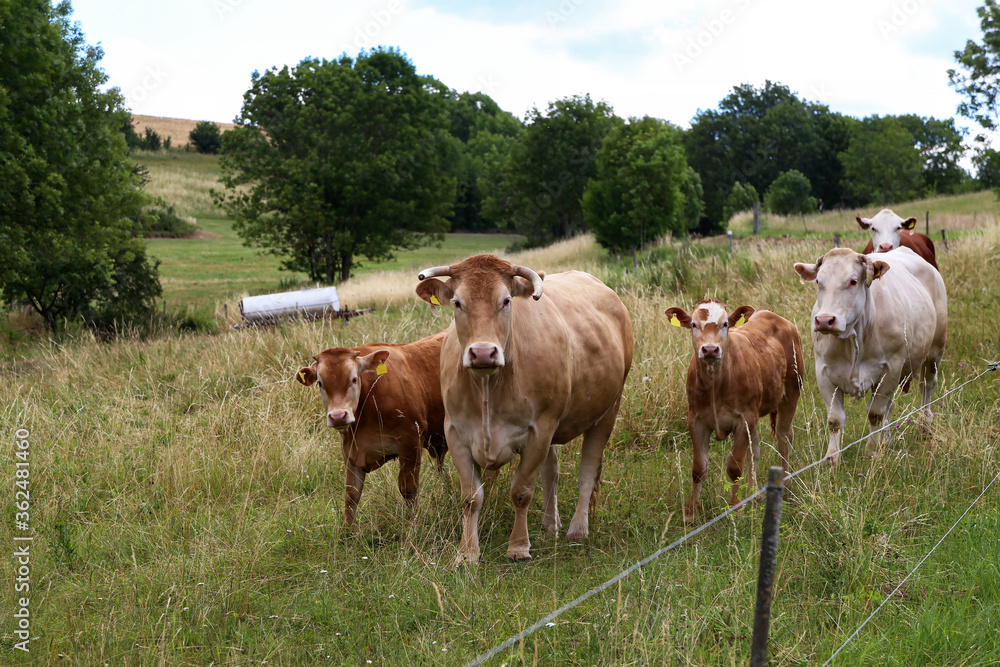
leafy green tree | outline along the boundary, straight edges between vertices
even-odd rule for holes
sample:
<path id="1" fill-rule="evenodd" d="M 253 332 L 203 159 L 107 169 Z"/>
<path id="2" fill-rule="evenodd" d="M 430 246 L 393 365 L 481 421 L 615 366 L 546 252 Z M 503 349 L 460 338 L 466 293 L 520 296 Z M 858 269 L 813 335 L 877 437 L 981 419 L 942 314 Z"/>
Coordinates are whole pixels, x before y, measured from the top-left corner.
<path id="1" fill-rule="evenodd" d="M 760 89 L 747 84 L 734 87 L 715 110 L 699 111 L 685 135 L 685 146 L 689 164 L 700 174 L 704 185 L 705 210 L 699 231 L 707 233 L 720 230 L 725 218 L 725 202 L 735 181 L 751 185 L 759 192 L 764 192 L 781 173 L 793 168 L 805 174 L 813 185 L 813 195 L 821 197 L 830 206 L 842 201 L 842 167 L 836 155 L 847 148 L 853 119 L 832 112 L 824 105 L 799 99 L 787 86 L 767 81 Z"/>
<path id="2" fill-rule="evenodd" d="M 536 107 L 527 114 L 528 125 L 508 153 L 501 169 L 494 171 L 494 177 L 485 194 L 484 213 L 526 236 L 530 246 L 544 245 L 586 230 L 581 200 L 587 181 L 596 174 L 595 160 L 608 130 L 621 123 L 605 102 L 595 102 L 588 95 L 566 98 L 550 103 L 544 115 Z"/>
<path id="3" fill-rule="evenodd" d="M 123 128 L 131 121 L 118 88 L 103 89 L 108 79 L 99 66 L 101 48 L 87 45 L 80 28 L 69 20 L 70 4 L 54 5 L 47 0 L 26 0 L 18 3 L 0 2 L 0 111 L 0 291 L 5 302 L 28 304 L 55 331 L 69 318 L 84 319 L 97 327 L 148 316 L 160 291 L 156 264 L 147 258 L 142 239 L 133 236 L 145 215 L 141 176 L 130 160 Z"/>
<path id="4" fill-rule="evenodd" d="M 954 118 L 938 119 L 910 114 L 896 117 L 900 124 L 910 133 L 923 160 L 922 174 L 926 188 L 932 193 L 941 194 L 954 193 L 968 176 L 965 171 L 958 162 L 963 158 L 966 150 L 963 141 L 966 131 L 955 126 Z"/>
<path id="5" fill-rule="evenodd" d="M 596 161 L 596 176 L 589 181 L 583 196 L 583 209 L 586 221 L 599 243 L 613 252 L 637 249 L 668 232 L 680 235 L 687 233 L 687 218 L 693 211 L 686 210 L 684 192 L 689 175 L 678 128 L 647 116 L 641 119 L 633 119 L 609 132 Z"/>
<path id="6" fill-rule="evenodd" d="M 484 180 L 494 161 L 504 157 L 515 140 L 524 130 L 524 124 L 514 115 L 502 110 L 494 100 L 484 93 L 466 93 L 456 96 L 450 105 L 451 135 L 462 143 L 462 149 L 457 155 L 454 172 L 457 183 L 456 201 L 451 226 L 453 231 L 490 232 L 499 230 L 497 221 L 483 214 L 484 191 L 489 187 Z"/>
<path id="7" fill-rule="evenodd" d="M 923 182 L 922 172 L 925 161 L 916 147 L 912 136 L 896 118 L 872 116 L 865 119 L 855 127 L 848 149 L 840 154 L 840 159 L 844 167 L 845 187 L 849 195 L 849 201 L 855 205 L 876 204 L 885 205 L 910 199 L 919 195 Z"/>
<path id="8" fill-rule="evenodd" d="M 998 92 L 1000 92 L 1000 8 L 996 0 L 985 0 L 984 5 L 976 9 L 983 35 L 981 44 L 968 39 L 963 50 L 954 52 L 954 57 L 960 68 L 948 69 L 949 83 L 966 99 L 958 105 L 958 113 L 963 116 L 979 123 L 984 129 L 991 130 L 996 129 L 1000 111 L 998 107 Z"/>
<path id="9" fill-rule="evenodd" d="M 307 58 L 297 65 L 254 74 L 235 128 L 223 134 L 222 181 L 227 189 L 216 198 L 234 220 L 235 228 L 244 240 L 282 258 L 283 269 L 305 272 L 313 280 L 335 282 L 348 279 L 358 256 L 375 261 L 391 259 L 397 249 L 417 247 L 435 240 L 446 230 L 455 198 L 455 179 L 449 171 L 459 143 L 449 134 L 448 97 L 451 92 L 432 77 L 419 76 L 410 60 L 396 50 L 378 49 L 360 54 L 355 61 L 345 55 L 335 61 Z"/>
<path id="10" fill-rule="evenodd" d="M 733 185 L 731 190 L 725 201 L 723 211 L 723 217 L 724 221 L 728 221 L 737 213 L 743 211 L 752 209 L 754 204 L 760 201 L 758 193 L 754 186 L 748 183 L 744 184 L 737 181 Z"/>
<path id="11" fill-rule="evenodd" d="M 972 159 L 973 165 L 976 167 L 977 179 L 982 187 L 1000 189 L 1000 151 L 990 148 L 983 148 L 974 155 Z"/>
<path id="12" fill-rule="evenodd" d="M 155 151 L 159 151 L 163 146 L 162 140 L 159 134 L 154 130 L 148 127 L 144 127 L 144 136 L 142 146 L 145 150 Z"/>
<path id="13" fill-rule="evenodd" d="M 189 140 L 197 152 L 205 154 L 217 154 L 222 147 L 222 134 L 218 125 L 208 121 L 199 121 L 189 134 Z"/>
<path id="14" fill-rule="evenodd" d="M 808 178 L 796 169 L 785 172 L 772 182 L 765 195 L 765 207 L 769 210 L 780 215 L 798 214 L 813 210 L 816 206 L 816 201 L 810 194 L 812 188 Z"/>
<path id="15" fill-rule="evenodd" d="M 700 176 L 693 168 L 687 165 L 684 181 L 682 185 L 682 192 L 684 199 L 684 208 L 682 218 L 684 232 L 695 229 L 700 222 L 704 209 L 704 192 Z"/>

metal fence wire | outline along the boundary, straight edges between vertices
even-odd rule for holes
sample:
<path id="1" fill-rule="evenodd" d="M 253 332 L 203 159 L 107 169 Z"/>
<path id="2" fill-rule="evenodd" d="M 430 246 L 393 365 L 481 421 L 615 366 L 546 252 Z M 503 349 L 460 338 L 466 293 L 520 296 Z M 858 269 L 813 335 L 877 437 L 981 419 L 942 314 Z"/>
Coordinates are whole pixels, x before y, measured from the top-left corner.
<path id="1" fill-rule="evenodd" d="M 664 547 L 654 552 L 608 580 L 553 611 L 535 623 L 467 663 L 464 667 L 477 667 L 542 628 L 552 623 L 555 619 L 622 580 L 666 553 L 678 547 L 765 493 L 767 485 L 759 488 L 756 492 Z M 996 371 L 1000 361 L 991 362 L 977 375 L 929 402 L 905 414 L 843 447 L 840 452 L 845 452 L 874 435 L 888 429 L 912 416 L 924 408 L 939 402 L 968 385 L 977 381 L 991 372 Z M 944 540 L 1000 476 L 999 472 L 973 503 L 959 518 L 952 527 L 899 585 L 903 584 Z M 828 665 L 893 596 L 894 590 L 881 604 L 830 657 L 824 665 Z M 786 482 L 827 461 L 826 456 L 784 476 Z"/>

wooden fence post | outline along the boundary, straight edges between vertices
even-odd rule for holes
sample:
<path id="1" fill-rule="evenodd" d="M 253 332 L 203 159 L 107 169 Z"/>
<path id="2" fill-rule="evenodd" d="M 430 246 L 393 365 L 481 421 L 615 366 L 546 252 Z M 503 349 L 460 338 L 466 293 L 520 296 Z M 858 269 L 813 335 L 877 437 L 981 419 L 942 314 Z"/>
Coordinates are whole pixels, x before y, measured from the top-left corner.
<path id="1" fill-rule="evenodd" d="M 729 254 L 731 255 L 733 251 L 733 234 L 732 230 L 727 230 L 728 239 L 729 243 Z"/>
<path id="2" fill-rule="evenodd" d="M 764 516 L 760 563 L 750 663 L 751 667 L 763 667 L 766 663 L 773 579 L 778 540 L 784 486 L 783 481 L 783 469 L 779 467 L 769 467 L 765 512 Z"/>
<path id="3" fill-rule="evenodd" d="M 834 233 L 833 238 L 834 247 L 841 247 L 841 237 L 839 233 Z"/>
<path id="4" fill-rule="evenodd" d="M 947 252 L 948 248 L 946 237 L 946 230 L 942 228 L 941 232 L 942 242 L 944 243 L 945 249 Z"/>
<path id="5" fill-rule="evenodd" d="M 929 237 L 929 209 L 925 214 L 925 235 Z"/>
<path id="6" fill-rule="evenodd" d="M 760 208 L 759 201 L 755 201 L 753 207 L 753 234 L 758 236 L 759 232 Z"/>

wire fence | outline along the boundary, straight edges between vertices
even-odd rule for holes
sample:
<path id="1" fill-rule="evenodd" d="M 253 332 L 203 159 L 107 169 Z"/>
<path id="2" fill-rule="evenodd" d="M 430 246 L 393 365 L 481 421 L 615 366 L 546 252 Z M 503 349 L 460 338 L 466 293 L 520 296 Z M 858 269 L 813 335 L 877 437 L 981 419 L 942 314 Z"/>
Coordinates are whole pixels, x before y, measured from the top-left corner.
<path id="1" fill-rule="evenodd" d="M 556 609 L 529 627 L 514 635 L 467 663 L 464 667 L 477 667 L 542 628 L 552 623 L 555 619 L 622 580 L 667 553 L 688 541 L 718 522 L 764 494 L 766 490 L 766 485 L 759 488 L 756 492 L 664 547 L 658 550 L 601 584 L 589 590 L 575 599 Z M 935 399 L 905 414 L 843 447 L 839 452 L 843 453 L 865 440 L 909 418 L 921 410 L 937 403 L 968 385 L 997 370 L 1000 360 L 988 364 L 985 370 Z M 959 518 L 952 527 L 899 585 L 903 584 L 943 541 L 1000 476 L 999 472 L 973 503 Z M 879 611 L 899 588 L 897 587 L 826 662 L 824 667 L 842 650 Z M 785 476 L 785 482 L 828 461 L 828 457 L 824 457 Z"/>

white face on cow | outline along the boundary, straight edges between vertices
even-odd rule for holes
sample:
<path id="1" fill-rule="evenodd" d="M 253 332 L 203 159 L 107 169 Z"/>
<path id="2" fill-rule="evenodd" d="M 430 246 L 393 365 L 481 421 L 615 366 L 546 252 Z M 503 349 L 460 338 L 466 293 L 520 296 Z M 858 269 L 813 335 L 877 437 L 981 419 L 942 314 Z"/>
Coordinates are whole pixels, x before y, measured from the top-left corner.
<path id="1" fill-rule="evenodd" d="M 485 377 L 496 373 L 506 365 L 505 350 L 509 345 L 512 333 L 512 307 L 514 298 L 531 296 L 537 300 L 542 294 L 542 279 L 531 270 L 516 266 L 490 255 L 480 255 L 468 259 L 454 266 L 429 269 L 420 274 L 422 282 L 417 287 L 417 294 L 433 306 L 452 306 L 455 314 L 455 331 L 463 351 L 461 362 L 463 367 L 478 377 Z M 447 275 L 451 278 L 445 282 L 434 278 L 435 275 Z"/>
<path id="2" fill-rule="evenodd" d="M 858 217 L 856 219 L 860 227 L 871 232 L 873 245 L 875 252 L 887 252 L 900 246 L 902 230 L 912 230 L 916 223 L 916 218 L 902 219 L 889 209 L 883 209 L 875 217 L 870 219 Z"/>
<path id="3" fill-rule="evenodd" d="M 390 350 L 380 350 L 361 357 L 357 350 L 336 348 L 325 351 L 314 357 L 315 362 L 312 366 L 301 368 L 296 377 L 299 382 L 307 386 L 317 384 L 327 417 L 326 425 L 343 432 L 355 424 L 360 397 L 364 388 L 370 385 L 373 379 L 365 376 L 366 373 L 375 377 L 385 372 L 387 360 L 390 354 Z"/>
<path id="4" fill-rule="evenodd" d="M 719 362 L 725 358 L 729 340 L 729 330 L 744 323 L 755 310 L 750 306 L 741 306 L 731 313 L 727 312 L 725 304 L 715 299 L 698 302 L 690 315 L 679 308 L 670 308 L 665 312 L 671 325 L 690 329 L 696 358 L 709 364 Z"/>
<path id="5" fill-rule="evenodd" d="M 817 286 L 817 299 L 812 310 L 812 331 L 845 339 L 854 333 L 856 325 L 865 313 L 870 286 L 874 279 L 880 278 L 890 267 L 882 260 L 873 260 L 871 256 L 859 254 L 849 249 L 838 248 L 828 252 L 814 264 L 795 263 L 794 268 L 804 281 L 815 281 Z"/>

